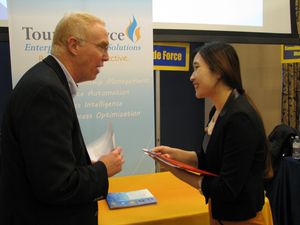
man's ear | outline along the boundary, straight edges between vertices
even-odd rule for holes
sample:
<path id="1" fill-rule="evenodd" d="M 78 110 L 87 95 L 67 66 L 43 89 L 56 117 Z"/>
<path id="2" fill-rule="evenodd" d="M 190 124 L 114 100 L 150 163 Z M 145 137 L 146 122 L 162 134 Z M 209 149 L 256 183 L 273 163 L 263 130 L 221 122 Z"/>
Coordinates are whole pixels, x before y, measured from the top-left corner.
<path id="1" fill-rule="evenodd" d="M 67 46 L 68 50 L 71 54 L 76 55 L 78 54 L 78 50 L 80 46 L 80 44 L 79 40 L 72 36 L 70 36 L 67 40 Z"/>

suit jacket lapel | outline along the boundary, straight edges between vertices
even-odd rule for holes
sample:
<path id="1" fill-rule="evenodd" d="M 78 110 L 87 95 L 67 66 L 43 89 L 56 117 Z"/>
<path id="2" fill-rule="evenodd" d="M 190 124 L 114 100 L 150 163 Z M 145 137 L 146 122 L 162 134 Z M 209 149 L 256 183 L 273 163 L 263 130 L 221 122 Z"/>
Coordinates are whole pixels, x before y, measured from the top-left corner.
<path id="1" fill-rule="evenodd" d="M 68 92 L 69 94 L 70 100 L 72 101 L 73 105 L 73 110 L 75 114 L 77 115 L 74 104 L 73 99 L 66 76 L 64 72 L 59 64 L 55 59 L 55 58 L 50 55 L 47 57 L 46 57 L 43 61 L 53 69 L 55 73 L 58 77 Z M 89 164 L 91 163 L 90 158 L 87 151 L 82 133 L 81 134 L 81 130 L 77 116 L 76 116 L 77 120 L 76 118 L 78 129 L 79 135 L 81 139 L 82 145 L 84 147 L 87 161 Z"/>
<path id="2" fill-rule="evenodd" d="M 55 72 L 55 73 L 61 81 L 62 83 L 65 87 L 68 92 L 70 97 L 72 100 L 73 101 L 72 95 L 69 87 L 68 82 L 66 78 L 66 76 L 63 71 L 58 62 L 50 55 L 43 60 L 43 61 L 52 68 Z"/>
<path id="3" fill-rule="evenodd" d="M 223 129 L 224 125 L 223 125 L 226 119 L 226 115 L 230 114 L 232 110 L 232 104 L 234 104 L 234 102 L 240 95 L 236 89 L 233 89 L 224 106 L 219 115 L 219 117 L 214 126 L 212 134 L 208 139 L 206 137 L 206 143 L 204 143 L 203 147 L 206 147 L 206 150 L 208 153 L 207 149 L 214 148 L 215 148 L 215 146 L 211 146 L 216 143 L 216 139 L 219 135 L 220 131 Z M 211 112 L 210 117 L 212 116 L 215 111 L 215 106 Z"/>

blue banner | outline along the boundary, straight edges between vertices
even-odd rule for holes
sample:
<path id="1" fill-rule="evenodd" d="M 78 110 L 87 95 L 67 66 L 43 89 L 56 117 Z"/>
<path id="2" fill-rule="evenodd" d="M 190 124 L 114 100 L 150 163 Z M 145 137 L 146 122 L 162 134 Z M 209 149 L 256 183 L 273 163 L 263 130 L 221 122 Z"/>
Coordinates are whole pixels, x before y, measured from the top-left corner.
<path id="1" fill-rule="evenodd" d="M 74 100 L 84 138 L 87 145 L 96 141 L 105 133 L 107 127 L 111 122 L 115 135 L 116 146 L 123 146 L 125 162 L 123 170 L 119 175 L 125 175 L 151 173 L 155 171 L 155 165 L 154 160 L 150 159 L 143 153 L 142 148 L 153 148 L 155 142 L 154 127 L 154 101 L 152 48 L 153 44 L 152 15 L 152 0 L 129 0 L 125 1 L 117 0 L 106 1 L 92 0 L 88 1 L 76 0 L 42 0 L 38 1 L 34 0 L 21 1 L 17 0 L 8 1 L 11 59 L 13 83 L 14 86 L 27 69 L 50 54 L 52 37 L 55 26 L 65 13 L 76 11 L 85 11 L 104 19 L 109 35 L 109 53 L 110 59 L 101 70 L 96 80 L 80 84 L 78 93 Z"/>

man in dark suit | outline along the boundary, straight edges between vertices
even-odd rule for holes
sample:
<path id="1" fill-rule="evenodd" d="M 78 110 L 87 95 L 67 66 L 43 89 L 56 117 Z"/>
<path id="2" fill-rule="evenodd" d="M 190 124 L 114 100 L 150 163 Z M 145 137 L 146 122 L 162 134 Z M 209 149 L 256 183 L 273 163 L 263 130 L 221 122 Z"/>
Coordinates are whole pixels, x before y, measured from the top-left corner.
<path id="1" fill-rule="evenodd" d="M 0 183 L 0 224 L 5 225 L 10 224 L 17 225 L 21 224 L 40 225 L 94 225 L 98 223 L 97 214 L 97 200 L 106 197 L 108 189 L 108 178 L 121 171 L 123 162 L 122 149 L 118 147 L 95 162 L 91 162 L 82 136 L 72 97 L 76 94 L 77 83 L 95 79 L 100 69 L 109 58 L 107 50 L 109 42 L 108 35 L 103 21 L 96 17 L 86 13 L 73 13 L 66 16 L 58 23 L 54 33 L 52 44 L 52 54 L 28 70 L 20 80 L 13 91 L 3 120 L 2 129 Z"/>

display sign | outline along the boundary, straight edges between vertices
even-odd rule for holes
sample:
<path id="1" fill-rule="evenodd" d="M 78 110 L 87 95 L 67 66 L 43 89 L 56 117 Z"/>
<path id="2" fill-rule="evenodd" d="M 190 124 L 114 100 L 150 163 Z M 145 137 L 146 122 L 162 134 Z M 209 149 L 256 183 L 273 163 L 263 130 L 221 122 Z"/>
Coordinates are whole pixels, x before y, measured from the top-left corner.
<path id="1" fill-rule="evenodd" d="M 300 62 L 300 45 L 282 45 L 281 48 L 281 62 L 284 63 L 291 63 Z"/>
<path id="2" fill-rule="evenodd" d="M 153 160 L 147 158 L 140 150 L 145 147 L 153 148 L 155 143 L 154 124 L 154 111 L 153 64 L 152 56 L 153 48 L 152 10 L 151 0 L 138 1 L 134 0 L 121 1 L 117 0 L 106 1 L 56 0 L 51 1 L 43 0 L 38 1 L 32 0 L 23 1 L 15 0 L 8 1 L 9 17 L 10 51 L 11 55 L 12 75 L 13 87 L 28 69 L 51 53 L 51 43 L 53 36 L 53 32 L 58 21 L 68 12 L 85 11 L 102 18 L 105 22 L 109 35 L 109 44 L 108 48 L 109 58 L 95 80 L 79 84 L 77 95 L 74 99 L 75 105 L 85 142 L 88 147 L 94 143 L 98 143 L 99 138 L 105 133 L 109 124 L 113 127 L 115 138 L 115 144 L 122 147 L 125 160 L 122 172 L 117 175 L 126 175 L 152 173 L 156 170 Z"/>
<path id="3" fill-rule="evenodd" d="M 158 70 L 179 71 L 189 71 L 189 60 L 190 48 L 189 43 L 179 43 L 155 42 L 154 45 L 153 55 L 154 63 L 154 70 Z"/>

